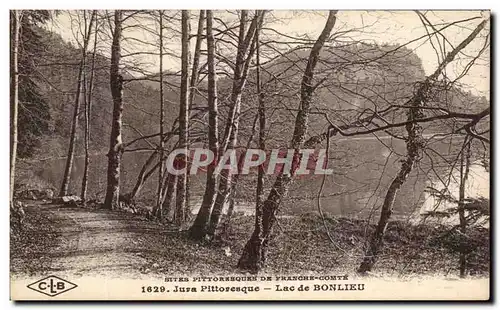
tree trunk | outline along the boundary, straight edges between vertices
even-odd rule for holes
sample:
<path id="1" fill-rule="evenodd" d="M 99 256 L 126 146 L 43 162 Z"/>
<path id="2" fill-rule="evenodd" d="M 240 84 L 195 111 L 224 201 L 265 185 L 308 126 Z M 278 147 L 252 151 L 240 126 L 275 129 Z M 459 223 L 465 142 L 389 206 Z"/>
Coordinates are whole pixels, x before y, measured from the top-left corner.
<path id="1" fill-rule="evenodd" d="M 267 247 L 275 219 L 275 214 L 282 199 L 286 193 L 296 171 L 292 170 L 290 174 L 283 174 L 283 170 L 278 176 L 267 198 L 263 203 L 262 218 L 262 223 L 256 221 L 256 226 L 250 239 L 245 247 L 238 263 L 239 268 L 254 272 L 258 272 L 265 264 L 266 259 Z M 314 89 L 313 84 L 314 72 L 320 52 L 330 35 L 335 24 L 337 11 L 330 11 L 325 27 L 313 46 L 311 50 L 305 71 L 301 83 L 301 97 L 299 110 L 296 117 L 294 131 L 291 142 L 291 148 L 295 149 L 295 158 L 298 158 L 298 152 L 304 142 L 308 127 L 308 118 Z M 298 167 L 298 165 L 292 165 L 292 167 Z"/>
<path id="2" fill-rule="evenodd" d="M 154 213 L 159 213 L 161 219 L 162 201 L 162 188 L 164 165 L 163 166 L 164 154 L 163 132 L 164 126 L 164 104 L 163 81 L 163 12 L 161 9 L 159 12 L 159 50 L 159 58 L 160 86 L 160 126 L 159 124 L 160 139 L 159 160 L 158 177 L 157 200 L 157 204 Z"/>
<path id="3" fill-rule="evenodd" d="M 252 59 L 255 48 L 255 33 L 258 26 L 263 22 L 264 12 L 256 13 L 245 35 L 247 12 L 248 11 L 242 10 L 240 19 L 239 36 L 238 48 L 233 76 L 233 80 L 231 98 L 231 103 L 232 103 L 228 118 L 225 125 L 223 140 L 220 147 L 222 154 L 230 145 L 233 137 L 237 137 L 237 134 L 232 134 L 231 132 L 238 129 L 238 124 L 242 90 L 244 89 L 250 61 Z"/>
<path id="4" fill-rule="evenodd" d="M 260 43 L 259 39 L 261 34 L 257 33 L 257 40 L 256 42 L 257 46 L 256 63 L 257 67 L 256 71 L 257 77 L 257 87 L 258 101 L 259 103 L 258 108 L 259 130 L 259 149 L 265 152 L 266 146 L 265 148 L 266 119 L 266 111 L 264 99 L 265 95 L 261 88 L 260 56 Z M 265 173 L 264 166 L 260 164 L 258 171 L 256 193 L 256 218 L 258 214 L 262 215 L 262 205 L 264 198 L 263 194 L 264 186 L 264 177 Z"/>
<path id="5" fill-rule="evenodd" d="M 123 151 L 122 134 L 123 94 L 123 77 L 121 76 L 119 67 L 121 55 L 122 18 L 122 12 L 116 9 L 114 21 L 115 25 L 113 33 L 113 40 L 111 50 L 110 85 L 113 101 L 113 112 L 112 125 L 110 139 L 110 148 L 108 153 L 107 188 L 104 207 L 108 209 L 114 209 L 119 207 L 120 175 L 120 168 Z"/>
<path id="6" fill-rule="evenodd" d="M 90 37 L 93 22 L 93 18 L 91 18 L 89 26 L 85 24 L 85 28 L 83 42 L 82 56 L 79 67 L 74 109 L 68 151 L 63 179 L 59 196 L 65 196 L 68 194 L 68 190 L 71 178 L 71 173 L 73 165 L 74 153 L 75 146 L 76 140 L 76 131 L 78 127 L 78 118 L 80 111 L 80 101 L 82 85 L 83 75 L 86 68 L 86 58 L 87 48 Z"/>
<path id="7" fill-rule="evenodd" d="M 230 113 L 226 123 L 224 141 L 221 146 L 220 153 L 222 154 L 228 149 L 234 149 L 237 141 L 239 122 L 239 117 L 241 106 L 241 98 L 243 89 L 245 85 L 249 66 L 248 65 L 253 55 L 255 48 L 255 34 L 257 29 L 263 18 L 263 12 L 256 12 L 256 13 L 245 37 L 245 27 L 246 11 L 242 11 L 239 38 L 239 44 L 233 81 L 231 100 L 232 104 Z M 224 206 L 229 196 L 232 187 L 233 177 L 227 169 L 221 171 L 216 199 L 211 214 L 207 232 L 209 236 L 213 237 L 221 219 Z M 249 45 L 250 39 L 252 42 L 247 58 L 245 58 Z"/>
<path id="8" fill-rule="evenodd" d="M 197 87 L 199 74 L 199 64 L 201 52 L 201 46 L 203 39 L 203 35 L 205 16 L 205 10 L 200 10 L 199 17 L 197 32 L 197 39 L 196 41 L 192 67 L 190 84 L 189 103 L 189 114 L 191 110 L 193 105 Z M 186 207 L 184 217 L 184 221 L 186 222 L 190 220 L 192 215 L 191 204 L 191 191 L 190 187 L 191 181 L 191 177 L 189 173 L 186 176 Z"/>
<path id="9" fill-rule="evenodd" d="M 178 162 L 180 163 L 180 167 L 186 167 L 187 161 L 188 134 L 189 104 L 189 77 L 190 73 L 189 66 L 190 59 L 189 55 L 190 51 L 190 44 L 189 40 L 190 32 L 190 12 L 187 10 L 182 10 L 182 51 L 181 56 L 182 68 L 180 92 L 179 130 L 179 148 L 184 149 L 185 153 L 178 156 Z M 186 181 L 187 169 L 183 174 L 178 175 L 176 199 L 176 224 L 180 226 L 184 219 L 184 214 L 186 202 Z"/>
<path id="10" fill-rule="evenodd" d="M 215 170 L 219 157 L 218 132 L 218 114 L 217 91 L 217 77 L 215 67 L 215 46 L 214 37 L 212 29 L 213 25 L 213 16 L 212 11 L 207 10 L 207 21 L 206 32 L 207 36 L 208 70 L 208 94 L 209 120 L 208 137 L 209 149 L 214 153 L 214 162 L 207 167 L 207 173 L 205 190 L 201 206 L 197 215 L 195 221 L 190 230 L 190 234 L 193 239 L 199 240 L 204 237 L 207 223 L 210 213 L 215 201 L 217 182 L 217 175 Z"/>
<path id="11" fill-rule="evenodd" d="M 228 208 L 226 216 L 221 228 L 222 235 L 226 234 L 229 227 L 230 227 L 231 221 L 234 211 L 236 202 L 235 199 L 235 195 L 236 187 L 237 183 L 233 183 L 234 185 L 232 189 L 228 198 L 229 202 L 228 204 Z"/>
<path id="12" fill-rule="evenodd" d="M 469 174 L 470 161 L 471 141 L 466 137 L 464 148 L 461 153 L 460 172 L 459 196 L 458 207 L 459 221 L 461 236 L 461 238 L 465 238 L 467 230 L 467 223 L 465 211 L 465 189 Z M 466 252 L 463 247 L 465 244 L 465 240 L 460 243 L 460 254 L 459 263 L 460 277 L 465 279 L 466 275 Z"/>
<path id="13" fill-rule="evenodd" d="M 263 221 L 264 181 L 264 166 L 260 164 L 258 171 L 256 193 L 255 219 L 254 230 L 250 239 L 245 246 L 243 254 L 238 263 L 238 267 L 256 272 L 262 268 L 265 259 L 262 255 L 263 251 L 262 247 L 264 243 L 263 233 Z M 260 48 L 259 33 L 256 33 L 257 39 L 256 65 L 258 102 L 259 136 L 259 146 L 260 150 L 265 151 L 265 137 L 266 119 L 265 112 L 264 93 L 261 89 L 260 58 Z"/>
<path id="14" fill-rule="evenodd" d="M 159 167 L 159 161 L 152 167 L 148 170 L 155 160 L 159 153 L 156 149 L 148 158 L 142 167 L 138 175 L 136 182 L 132 191 L 129 195 L 129 199 L 134 200 L 137 196 L 143 187 L 145 183 L 149 178 Z M 164 142 L 163 140 L 164 145 L 172 136 L 172 134 L 169 134 L 164 137 Z"/>
<path id="15" fill-rule="evenodd" d="M 230 184 L 231 188 L 229 189 L 228 200 L 229 205 L 224 223 L 220 225 L 218 225 L 222 227 L 209 227 L 208 234 L 213 238 L 215 238 L 226 232 L 230 222 L 235 206 L 235 193 L 239 179 L 241 174 L 239 173 L 234 175 L 232 179 Z M 253 141 L 256 128 L 257 121 L 259 118 L 258 112 L 254 119 L 251 134 L 247 142 L 245 150 L 250 149 L 251 144 Z M 245 157 L 243 153 L 239 158 L 237 163 L 238 171 L 240 172 L 243 166 Z M 257 87 L 258 91 L 259 93 L 259 87 Z"/>
<path id="16" fill-rule="evenodd" d="M 92 104 L 92 99 L 93 85 L 95 70 L 95 60 L 98 32 L 96 23 L 96 27 L 94 35 L 94 43 L 91 64 L 90 78 L 88 88 L 84 93 L 89 92 L 84 102 L 85 106 L 84 108 L 85 118 L 85 137 L 84 146 L 85 150 L 84 169 L 82 181 L 81 192 L 81 198 L 84 203 L 87 198 L 87 194 L 88 178 L 90 163 L 89 145 L 90 137 L 90 123 Z M 92 13 L 91 22 L 95 20 L 96 14 L 95 9 Z"/>
<path id="17" fill-rule="evenodd" d="M 371 239 L 362 262 L 357 271 L 362 274 L 371 271 L 377 259 L 377 256 L 383 244 L 383 239 L 386 228 L 391 216 L 395 196 L 402 185 L 406 180 L 412 169 L 414 164 L 419 159 L 419 154 L 424 142 L 421 135 L 422 127 L 417 123 L 407 123 L 406 130 L 408 134 L 407 145 L 407 155 L 398 174 L 391 183 L 387 192 L 382 206 L 380 218 L 374 233 Z M 408 106 L 413 107 L 408 110 L 407 119 L 410 121 L 423 117 L 423 112 L 421 108 L 424 101 L 428 101 L 426 97 L 432 86 L 446 66 L 453 60 L 455 56 L 473 40 L 484 26 L 486 22 L 482 21 L 472 33 L 451 52 L 447 54 L 446 58 L 441 62 L 435 72 L 424 80 L 421 84 L 413 98 L 409 99 Z"/>
<path id="18" fill-rule="evenodd" d="M 195 45 L 191 75 L 190 86 L 191 90 L 189 94 L 189 110 L 192 107 L 196 93 L 197 92 L 193 90 L 197 87 L 199 74 L 199 66 L 201 51 L 201 47 L 203 39 L 203 32 L 205 17 L 205 10 L 200 10 L 200 14 L 198 24 L 197 35 L 197 39 Z"/>
<path id="19" fill-rule="evenodd" d="M 73 164 L 74 148 L 76 140 L 76 129 L 78 125 L 78 116 L 80 108 L 80 98 L 82 78 L 84 65 L 82 60 L 80 63 L 78 74 L 78 83 L 77 87 L 76 96 L 72 121 L 69 145 L 64 174 L 59 196 L 66 196 L 68 193 L 69 184 L 70 182 L 71 172 Z"/>
<path id="20" fill-rule="evenodd" d="M 247 39 L 250 40 L 255 32 L 256 18 L 253 19 L 252 25 L 248 30 L 248 34 L 245 34 L 248 13 L 245 9 L 241 11 L 239 30 L 238 43 L 237 55 L 236 55 L 231 97 L 231 106 L 225 126 L 225 129 L 222 142 L 220 147 L 221 151 L 220 153 L 223 154 L 227 148 L 230 142 L 232 128 L 233 130 L 234 122 L 238 116 L 239 102 L 241 98 L 241 92 L 238 91 L 243 84 L 242 79 L 245 61 L 245 56 L 248 49 Z"/>
<path id="21" fill-rule="evenodd" d="M 368 249 L 365 254 L 363 261 L 357 272 L 364 273 L 371 270 L 376 261 L 377 257 L 383 243 L 383 237 L 392 213 L 394 200 L 398 191 L 407 178 L 410 173 L 417 158 L 418 153 L 416 151 L 413 155 L 409 153 L 406 159 L 403 163 L 400 171 L 391 183 L 388 190 L 383 203 L 380 217 L 375 231 L 373 235 Z"/>
<path id="22" fill-rule="evenodd" d="M 10 120 L 11 118 L 10 127 L 11 132 L 10 135 L 10 203 L 12 209 L 14 196 L 16 159 L 17 154 L 18 132 L 18 113 L 19 83 L 18 60 L 18 53 L 20 30 L 20 11 L 22 15 L 22 11 L 16 10 L 10 10 L 10 31 L 11 35 L 10 44 L 10 103 L 11 113 Z"/>
<path id="23" fill-rule="evenodd" d="M 420 151 L 423 146 L 422 127 L 417 123 L 410 123 L 405 127 L 408 134 L 407 145 L 407 155 L 402 164 L 400 171 L 392 181 L 386 194 L 381 210 L 381 214 L 377 226 L 368 246 L 361 264 L 357 271 L 360 273 L 365 273 L 371 270 L 377 259 L 377 256 L 383 244 L 383 237 L 391 216 L 395 199 L 397 193 L 408 177 L 420 155 Z M 417 95 L 411 99 L 408 105 L 414 107 L 409 109 L 407 118 L 409 122 L 424 116 L 421 108 L 424 97 L 423 89 L 419 89 Z"/>
<path id="24" fill-rule="evenodd" d="M 135 199 L 142 188 L 143 187 L 145 182 L 148 178 L 149 177 L 148 173 L 148 169 L 153 162 L 154 162 L 159 152 L 154 151 L 148 158 L 145 163 L 142 167 L 137 178 L 136 184 L 135 184 L 130 196 L 133 199 Z M 159 165 L 156 166 L 159 167 Z"/>
<path id="25" fill-rule="evenodd" d="M 156 215 L 162 219 L 168 216 L 174 204 L 174 200 L 176 189 L 176 185 L 177 181 L 176 176 L 171 174 L 167 173 L 163 185 L 163 187 L 162 192 L 163 190 L 162 203 L 161 214 Z"/>
<path id="26" fill-rule="evenodd" d="M 222 213 L 230 192 L 234 179 L 234 177 L 228 172 L 230 171 L 226 169 L 221 171 L 219 179 L 219 185 L 217 193 L 213 207 L 210 216 L 206 233 L 210 239 L 213 239 L 216 230 L 222 217 Z"/>

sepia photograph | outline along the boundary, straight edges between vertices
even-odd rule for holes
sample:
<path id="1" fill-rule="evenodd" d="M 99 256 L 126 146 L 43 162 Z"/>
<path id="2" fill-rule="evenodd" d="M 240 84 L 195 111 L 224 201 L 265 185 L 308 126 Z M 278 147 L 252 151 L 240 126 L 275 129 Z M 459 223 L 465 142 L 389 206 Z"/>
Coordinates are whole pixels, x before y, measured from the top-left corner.
<path id="1" fill-rule="evenodd" d="M 490 212 L 491 10 L 310 10 L 160 9 L 126 9 L 44 10 L 18 9 L 9 11 L 10 174 L 10 300 L 98 300 L 223 301 L 244 300 L 363 301 L 491 301 L 492 254 Z"/>

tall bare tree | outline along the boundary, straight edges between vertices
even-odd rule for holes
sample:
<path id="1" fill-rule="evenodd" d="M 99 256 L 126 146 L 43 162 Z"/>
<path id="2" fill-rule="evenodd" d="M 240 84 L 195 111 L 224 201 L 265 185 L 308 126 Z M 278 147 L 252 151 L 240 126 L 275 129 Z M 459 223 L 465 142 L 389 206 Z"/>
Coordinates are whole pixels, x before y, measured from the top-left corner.
<path id="1" fill-rule="evenodd" d="M 256 60 L 255 70 L 256 72 L 256 88 L 258 100 L 258 109 L 252 128 L 251 134 L 247 142 L 246 149 L 247 151 L 249 149 L 254 139 L 254 135 L 256 130 L 256 123 L 259 122 L 259 140 L 258 144 L 260 149 L 264 151 L 265 149 L 265 120 L 266 122 L 264 99 L 264 91 L 262 90 L 261 79 L 260 54 L 260 29 L 262 25 L 261 22 L 256 30 L 255 38 Z M 220 228 L 215 230 L 215 236 L 218 232 L 225 233 L 230 224 L 231 219 L 235 208 L 235 197 L 237 184 L 241 175 L 238 174 L 233 176 L 231 182 L 231 186 L 228 199 L 229 203 L 225 221 Z M 257 200 L 256 205 L 256 214 L 261 214 L 262 210 L 262 206 L 264 185 L 264 166 L 260 164 L 258 171 L 256 193 Z M 240 156 L 238 163 L 238 169 L 241 169 L 245 156 Z M 261 216 L 256 216 L 256 219 L 261 219 Z"/>
<path id="2" fill-rule="evenodd" d="M 74 109 L 71 128 L 70 139 L 69 143 L 65 169 L 60 191 L 59 196 L 67 196 L 71 178 L 71 172 L 73 165 L 74 153 L 76 141 L 76 133 L 78 126 L 78 120 L 80 112 L 81 92 L 82 91 L 84 70 L 86 69 L 87 49 L 89 41 L 90 41 L 91 33 L 95 17 L 95 13 L 92 14 L 89 24 L 85 20 L 84 29 L 84 34 L 82 48 L 82 54 L 79 66 L 77 81 L 77 85 L 75 97 Z M 86 16 L 86 10 L 82 13 Z"/>
<path id="3" fill-rule="evenodd" d="M 189 86 L 190 64 L 190 12 L 187 10 L 183 10 L 181 24 L 182 37 L 181 68 L 180 104 L 179 115 L 179 137 L 178 148 L 184 149 L 185 153 L 178 156 L 178 161 L 181 166 L 186 168 L 184 173 L 178 176 L 176 198 L 176 224 L 181 225 L 184 220 L 184 215 L 186 203 L 186 184 L 187 166 L 188 136 L 189 102 L 189 95 L 190 91 Z"/>
<path id="4" fill-rule="evenodd" d="M 96 18 L 97 16 L 97 11 L 93 10 L 91 19 L 95 20 L 94 42 L 92 57 L 91 61 L 90 76 L 88 86 L 84 85 L 85 89 L 84 96 L 85 97 L 84 104 L 84 149 L 85 153 L 84 166 L 84 170 L 82 179 L 81 192 L 81 199 L 85 202 L 87 197 L 88 177 L 89 173 L 90 161 L 89 145 L 91 132 L 90 123 L 92 104 L 93 87 L 94 82 L 95 70 L 95 62 L 97 45 L 98 33 L 98 27 Z"/>
<path id="5" fill-rule="evenodd" d="M 422 135 L 422 126 L 416 121 L 420 119 L 424 119 L 423 108 L 424 103 L 428 100 L 428 95 L 440 75 L 449 63 L 453 61 L 457 54 L 469 44 L 476 37 L 486 24 L 486 20 L 479 24 L 476 28 L 467 38 L 454 48 L 438 66 L 434 73 L 426 78 L 420 85 L 415 94 L 407 103 L 409 107 L 407 114 L 407 121 L 405 126 L 408 136 L 406 140 L 407 153 L 406 157 L 402 162 L 401 169 L 391 182 L 384 199 L 379 220 L 365 253 L 363 260 L 357 271 L 360 273 L 366 273 L 372 269 L 377 259 L 377 256 L 383 244 L 383 238 L 392 213 L 395 199 L 398 191 L 407 179 L 413 168 L 414 164 L 418 161 L 424 142 Z"/>
<path id="6" fill-rule="evenodd" d="M 265 94 L 262 89 L 261 80 L 260 53 L 260 35 L 257 31 L 256 38 L 256 44 L 257 48 L 256 55 L 256 74 L 257 76 L 256 81 L 257 85 L 258 105 L 259 133 L 259 148 L 261 151 L 265 151 L 266 120 Z M 258 170 L 256 192 L 256 201 L 255 230 L 260 230 L 261 225 L 262 215 L 264 196 L 264 165 L 259 165 Z"/>
<path id="7" fill-rule="evenodd" d="M 107 155 L 108 159 L 107 180 L 107 186 L 104 207 L 110 209 L 114 209 L 119 207 L 120 183 L 120 168 L 123 151 L 122 132 L 123 96 L 123 78 L 120 72 L 121 46 L 122 30 L 122 11 L 116 10 L 114 14 L 114 20 L 113 39 L 111 49 L 110 84 L 113 101 L 113 110 L 109 151 Z"/>
<path id="8" fill-rule="evenodd" d="M 164 165 L 164 141 L 163 137 L 164 133 L 164 120 L 165 116 L 164 109 L 164 100 L 163 79 L 164 75 L 163 68 L 163 11 L 159 9 L 159 57 L 160 91 L 160 118 L 159 131 L 160 135 L 159 156 L 158 182 L 157 195 L 156 216 L 161 218 L 162 202 L 162 197 L 163 195 L 162 188 Z"/>
<path id="9" fill-rule="evenodd" d="M 196 40 L 194 53 L 190 85 L 189 108 L 190 114 L 194 101 L 198 83 L 199 77 L 199 67 L 200 63 L 201 47 L 204 36 L 205 10 L 200 10 L 198 23 Z M 186 206 L 185 219 L 186 221 L 190 218 L 191 214 L 191 178 L 189 172 L 186 176 Z"/>
<path id="10" fill-rule="evenodd" d="M 20 32 L 20 22 L 22 11 L 16 10 L 10 10 L 10 31 L 11 35 L 10 42 L 10 105 L 11 112 L 10 135 L 10 203 L 12 207 L 14 197 L 15 175 L 18 135 L 18 126 L 19 86 L 18 57 L 18 52 Z"/>
<path id="11" fill-rule="evenodd" d="M 246 83 L 250 62 L 255 52 L 256 34 L 259 24 L 263 22 L 264 11 L 256 11 L 255 15 L 247 31 L 245 31 L 246 25 L 247 12 L 243 10 L 241 14 L 241 21 L 239 31 L 239 41 L 235 67 L 233 78 L 233 83 L 231 97 L 231 109 L 225 125 L 224 139 L 219 150 L 221 154 L 228 149 L 234 149 L 238 138 L 238 134 L 242 93 Z M 207 234 L 213 237 L 222 217 L 222 211 L 229 196 L 233 181 L 229 170 L 225 169 L 221 171 L 218 190 L 215 202 L 210 217 L 207 230 Z"/>
<path id="12" fill-rule="evenodd" d="M 256 87 L 258 98 L 258 109 L 259 133 L 259 140 L 258 144 L 261 151 L 265 151 L 266 119 L 265 101 L 264 103 L 265 94 L 262 89 L 261 80 L 260 53 L 260 47 L 259 32 L 257 32 L 256 37 Z M 263 209 L 264 195 L 264 176 L 265 172 L 264 165 L 260 165 L 258 168 L 256 191 L 255 220 L 254 229 L 254 234 L 258 237 L 261 233 Z M 230 213 L 228 209 L 228 221 L 230 218 Z M 259 252 L 256 256 L 260 256 Z M 230 202 L 234 205 L 234 202 Z"/>
<path id="13" fill-rule="evenodd" d="M 239 260 L 238 265 L 239 268 L 256 272 L 260 270 L 265 264 L 268 243 L 275 220 L 275 214 L 280 204 L 281 200 L 286 194 L 295 173 L 293 169 L 290 174 L 283 174 L 283 171 L 278 175 L 270 192 L 263 204 L 262 219 L 256 218 L 256 227 L 251 237 L 248 241 Z M 304 142 L 308 129 L 308 119 L 310 112 L 313 93 L 315 88 L 314 81 L 314 71 L 319 59 L 319 55 L 321 51 L 328 39 L 336 22 L 337 11 L 333 10 L 329 12 L 325 27 L 311 49 L 305 70 L 301 81 L 300 102 L 299 109 L 295 121 L 294 132 L 291 140 L 290 147 L 295 150 L 294 162 L 298 157 L 298 153 Z M 298 167 L 298 165 L 292 165 L 292 167 Z"/>
<path id="14" fill-rule="evenodd" d="M 133 203 L 144 186 L 146 181 L 153 175 L 160 166 L 159 155 L 159 150 L 154 150 L 150 156 L 147 159 L 140 170 L 133 188 L 131 192 L 126 194 L 123 198 L 125 198 Z M 197 87 L 199 76 L 199 60 L 201 53 L 201 44 L 204 38 L 203 32 L 204 16 L 204 11 L 202 10 L 199 17 L 197 39 L 194 54 L 191 78 L 190 79 L 190 89 L 192 89 L 189 94 L 189 106 L 193 104 L 196 93 L 195 89 Z M 170 131 L 162 134 L 159 133 L 152 136 L 163 136 L 162 142 L 164 146 L 173 137 L 178 134 L 179 130 L 177 118 L 172 125 Z M 177 182 L 177 177 L 171 177 L 163 168 L 163 181 L 169 180 L 169 182 Z M 141 137 L 125 144 L 125 148 L 136 142 L 144 139 L 146 137 Z M 169 208 L 168 204 L 170 200 L 162 198 L 162 208 Z M 167 184 L 163 184 L 163 190 L 171 190 L 177 187 Z M 175 198 L 175 194 L 162 192 L 163 196 L 168 195 Z M 186 208 L 188 203 L 188 188 L 186 188 Z M 163 13 L 163 24 L 168 17 L 164 11 Z M 190 115 L 190 119 L 196 118 L 198 115 Z M 163 77 L 163 85 L 168 84 Z M 165 93 L 165 89 L 163 86 L 163 93 Z M 187 185 L 188 187 L 188 180 L 186 180 Z M 155 82 L 159 82 L 157 79 Z M 166 55 L 163 51 L 164 56 Z"/>
<path id="15" fill-rule="evenodd" d="M 217 163 L 219 158 L 218 131 L 218 114 L 217 91 L 217 78 L 215 64 L 215 42 L 213 32 L 213 14 L 211 10 L 207 10 L 206 25 L 208 68 L 208 104 L 209 110 L 208 114 L 209 120 L 208 137 L 209 149 L 214 155 L 214 163 Z M 215 164 L 210 164 L 207 169 L 207 173 L 205 190 L 200 210 L 190 231 L 191 236 L 195 239 L 203 238 L 206 221 L 210 215 L 210 211 L 215 201 L 217 182 L 217 175 L 215 171 Z"/>

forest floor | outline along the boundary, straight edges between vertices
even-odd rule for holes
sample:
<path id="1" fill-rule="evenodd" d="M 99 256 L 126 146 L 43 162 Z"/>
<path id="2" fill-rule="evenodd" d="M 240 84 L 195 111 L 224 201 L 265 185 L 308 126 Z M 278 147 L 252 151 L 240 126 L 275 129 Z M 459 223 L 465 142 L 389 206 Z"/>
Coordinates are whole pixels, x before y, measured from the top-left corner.
<path id="1" fill-rule="evenodd" d="M 22 229 L 11 224 L 11 277 L 29 277 L 56 273 L 76 277 L 86 275 L 113 277 L 142 278 L 154 276 L 177 275 L 235 274 L 241 272 L 235 267 L 246 241 L 252 232 L 253 218 L 249 216 L 236 217 L 220 242 L 214 243 L 197 243 L 188 239 L 185 231 L 180 231 L 175 226 L 164 225 L 137 215 L 119 211 L 73 207 L 30 201 L 25 209 L 26 216 Z M 327 218 L 327 226 L 337 244 L 332 244 L 328 238 L 321 220 L 315 213 L 279 219 L 270 244 L 269 255 L 265 274 L 353 274 L 362 257 L 363 240 L 372 232 L 373 226 L 367 226 L 364 221 L 344 218 Z M 384 248 L 374 270 L 373 275 L 406 278 L 421 276 L 456 276 L 458 268 L 457 237 L 446 228 L 424 225 L 416 227 L 402 222 L 392 222 L 387 230 Z M 472 249 L 468 257 L 469 276 L 489 277 L 489 230 L 478 230 L 471 233 L 472 238 L 468 242 Z"/>

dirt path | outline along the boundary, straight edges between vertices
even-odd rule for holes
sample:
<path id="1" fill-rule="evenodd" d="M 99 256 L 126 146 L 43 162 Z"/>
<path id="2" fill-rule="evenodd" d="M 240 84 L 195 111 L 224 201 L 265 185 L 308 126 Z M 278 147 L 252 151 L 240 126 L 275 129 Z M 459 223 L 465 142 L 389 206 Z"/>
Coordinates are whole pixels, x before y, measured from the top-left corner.
<path id="1" fill-rule="evenodd" d="M 60 298 L 80 299 L 84 296 L 90 299 L 135 299 L 168 298 L 178 299 L 180 295 L 149 295 L 140 292 L 143 285 L 167 286 L 171 289 L 183 282 L 167 282 L 164 278 L 191 275 L 213 276 L 218 275 L 243 275 L 235 267 L 243 247 L 248 236 L 240 234 L 230 235 L 232 256 L 227 254 L 224 247 L 205 246 L 190 241 L 171 227 L 164 226 L 133 214 L 48 204 L 34 204 L 26 208 L 26 220 L 31 219 L 24 235 L 34 237 L 16 247 L 11 258 L 11 295 L 13 299 L 42 298 L 42 294 L 26 287 L 48 275 L 54 275 L 78 285 L 78 289 L 69 291 Z M 341 299 L 394 298 L 394 287 L 399 288 L 398 296 L 410 299 L 448 299 L 473 298 L 488 299 L 489 277 L 459 279 L 455 277 L 440 276 L 436 273 L 406 277 L 391 276 L 383 268 L 379 275 L 361 279 L 355 274 L 349 275 L 351 281 L 361 281 L 367 285 L 367 291 L 356 294 L 340 295 L 336 292 L 328 297 Z M 324 246 L 312 243 L 319 236 L 311 236 L 306 242 L 313 245 L 315 251 L 303 255 L 283 246 L 274 245 L 268 274 L 285 275 L 343 275 L 354 269 L 346 259 L 344 265 L 327 260 L 332 254 L 330 245 L 325 239 Z M 306 237 L 302 234 L 292 239 L 284 240 L 288 235 L 283 233 L 276 242 L 282 245 L 294 242 L 293 248 L 305 248 L 301 244 Z M 243 232 L 251 231 L 252 222 L 242 218 L 233 225 Z M 220 294 L 191 294 L 188 298 L 221 299 Z M 325 292 L 319 291 L 307 298 L 325 298 Z M 296 222 L 289 220 L 288 227 L 297 231 Z M 245 295 L 241 297 L 262 299 L 261 295 Z M 317 260 L 310 260 L 312 256 L 322 262 L 323 266 L 316 266 Z M 283 266 L 297 267 L 283 271 Z M 274 281 L 270 287 L 280 283 Z M 293 286 L 293 281 L 286 284 Z M 295 285 L 304 284 L 297 281 Z M 333 263 L 328 266 L 324 262 Z M 294 298 L 302 298 L 300 294 Z"/>
<path id="2" fill-rule="evenodd" d="M 41 267 L 33 273 L 48 274 L 55 273 L 72 277 L 105 275 L 107 277 L 117 277 L 140 278 L 147 270 L 146 252 L 150 250 L 152 242 L 159 242 L 164 234 L 170 232 L 166 227 L 131 214 L 101 210 L 92 210 L 84 208 L 72 207 L 50 204 L 46 205 L 36 204 L 27 208 L 27 214 L 34 212 L 41 212 L 49 219 L 57 239 L 33 257 L 21 257 L 15 259 L 38 259 L 49 258 L 49 268 Z M 23 277 L 23 273 L 19 273 L 14 276 Z"/>

